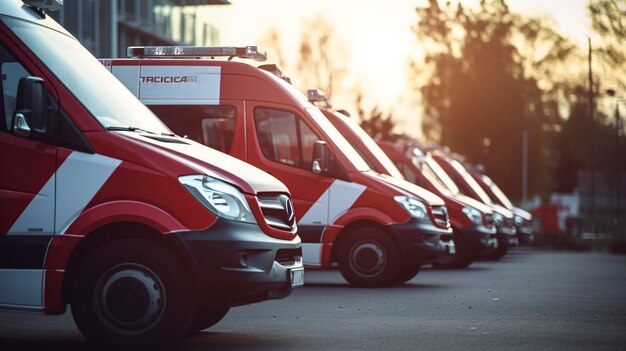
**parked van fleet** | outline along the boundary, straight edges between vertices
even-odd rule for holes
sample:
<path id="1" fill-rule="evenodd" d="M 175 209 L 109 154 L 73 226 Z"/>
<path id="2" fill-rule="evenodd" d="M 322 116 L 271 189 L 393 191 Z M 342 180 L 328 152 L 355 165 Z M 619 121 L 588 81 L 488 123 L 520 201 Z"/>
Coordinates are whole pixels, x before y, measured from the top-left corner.
<path id="1" fill-rule="evenodd" d="M 379 141 L 378 145 L 392 160 L 407 180 L 425 188 L 440 196 L 445 200 L 450 216 L 450 220 L 455 235 L 456 255 L 438 263 L 441 268 L 465 268 L 481 255 L 480 254 L 488 250 L 495 250 L 497 246 L 496 231 L 493 220 L 494 213 L 491 208 L 483 203 L 462 194 L 454 182 L 432 157 L 423 153 L 413 144 L 401 144 L 385 141 Z"/>
<path id="2" fill-rule="evenodd" d="M 273 177 L 237 159 L 175 135 L 112 76 L 76 39 L 29 1 L 4 0 L 0 9 L 0 60 L 2 100 L 0 134 L 0 308 L 62 315 L 70 303 L 74 319 L 81 332 L 97 345 L 111 348 L 167 344 L 190 332 L 204 329 L 218 322 L 232 306 L 285 297 L 297 286 L 303 284 L 301 249 L 287 187 Z M 39 6 L 57 5 L 53 1 L 32 1 Z"/>
<path id="3" fill-rule="evenodd" d="M 492 252 L 484 256 L 490 259 L 498 259 L 505 255 L 511 245 L 516 245 L 517 241 L 516 235 L 516 229 L 513 222 L 514 218 L 513 213 L 507 209 L 497 204 L 493 203 L 489 197 L 460 162 L 438 150 L 429 151 L 433 158 L 455 183 L 462 193 L 486 204 L 490 206 L 494 212 L 494 221 L 497 231 L 498 247 Z"/>
<path id="4" fill-rule="evenodd" d="M 367 133 L 354 121 L 345 115 L 345 111 L 341 112 L 333 111 L 323 92 L 317 89 L 309 89 L 307 92 L 307 97 L 311 103 L 319 107 L 323 114 L 346 139 L 373 171 L 383 175 L 387 181 L 396 183 L 403 187 L 414 189 L 415 193 L 420 197 L 425 197 L 418 195 L 427 192 L 422 186 L 415 187 L 416 183 L 412 182 L 411 185 L 407 185 L 404 177 L 385 153 Z M 441 239 L 446 249 L 442 255 L 433 263 L 434 265 L 447 264 L 454 261 L 457 257 L 455 247 L 456 240 L 453 241 L 453 234 L 442 235 Z M 438 210 L 447 212 L 447 202 L 445 207 L 438 208 Z M 464 255 L 463 251 L 460 255 Z M 452 224 L 452 217 L 450 221 Z"/>
<path id="5" fill-rule="evenodd" d="M 516 236 L 520 243 L 529 243 L 533 241 L 534 237 L 534 233 L 532 225 L 532 214 L 520 208 L 514 206 L 506 195 L 491 178 L 477 170 L 473 170 L 469 172 L 472 176 L 494 203 L 498 204 L 513 212 L 514 216 L 514 222 L 516 229 Z"/>
<path id="6" fill-rule="evenodd" d="M 447 217 L 439 210 L 445 203 L 433 194 L 421 200 L 411 192 L 389 182 L 371 171 L 358 154 L 316 107 L 310 104 L 302 93 L 288 83 L 276 65 L 265 65 L 258 68 L 243 62 L 205 59 L 211 57 L 247 58 L 263 61 L 266 55 L 255 47 L 129 47 L 129 59 L 102 60 L 103 64 L 117 77 L 176 133 L 228 153 L 267 171 L 285 183 L 292 193 L 298 222 L 299 234 L 303 241 L 303 255 L 306 266 L 329 269 L 336 262 L 342 274 L 350 284 L 365 286 L 380 286 L 408 280 L 417 274 L 421 265 L 436 259 L 443 249 L 439 238 L 450 231 Z"/>

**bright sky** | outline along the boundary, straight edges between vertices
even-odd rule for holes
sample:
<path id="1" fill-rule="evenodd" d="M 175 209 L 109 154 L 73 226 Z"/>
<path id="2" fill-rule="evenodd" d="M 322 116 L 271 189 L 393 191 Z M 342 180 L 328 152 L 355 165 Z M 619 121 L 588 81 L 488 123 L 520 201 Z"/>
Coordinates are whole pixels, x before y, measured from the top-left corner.
<path id="1" fill-rule="evenodd" d="M 418 101 L 408 94 L 407 57 L 416 46 L 415 39 L 409 28 L 416 22 L 415 7 L 425 5 L 427 0 L 231 0 L 232 6 L 210 6 L 207 20 L 218 28 L 221 45 L 256 45 L 265 34 L 273 27 L 277 28 L 281 36 L 284 54 L 288 62 L 285 68 L 286 74 L 297 80 L 293 71 L 303 22 L 321 13 L 334 25 L 339 40 L 346 44 L 349 57 L 348 74 L 341 91 L 336 92 L 333 103 L 334 107 L 354 111 L 354 95 L 352 88 L 358 85 L 365 90 L 366 107 L 379 106 L 386 110 L 392 109 L 398 125 L 409 134 L 420 136 L 420 112 Z M 585 9 L 588 0 L 507 0 L 511 10 L 525 14 L 551 16 L 564 35 L 584 46 L 589 32 L 589 23 Z M 270 56 L 267 62 L 273 62 Z"/>

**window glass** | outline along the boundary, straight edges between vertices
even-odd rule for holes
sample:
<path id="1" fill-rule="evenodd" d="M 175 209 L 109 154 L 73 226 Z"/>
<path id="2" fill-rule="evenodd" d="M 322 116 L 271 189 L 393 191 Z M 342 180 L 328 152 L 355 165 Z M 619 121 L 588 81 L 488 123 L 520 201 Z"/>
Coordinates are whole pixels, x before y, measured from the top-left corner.
<path id="1" fill-rule="evenodd" d="M 311 169 L 314 143 L 320 138 L 300 119 L 293 113 L 286 111 L 264 108 L 257 108 L 255 111 L 255 121 L 258 139 L 264 156 L 271 160 L 285 164 L 305 169 Z"/>
<path id="2" fill-rule="evenodd" d="M 28 22 L 8 17 L 0 18 L 14 34 L 24 43 L 91 113 L 104 127 L 133 127 L 153 132 L 158 134 L 170 132 L 159 119 L 154 116 L 140 101 L 75 39 L 60 32 Z"/>
<path id="3" fill-rule="evenodd" d="M 0 45 L 0 71 L 2 83 L 2 103 L 0 127 L 0 131 L 10 131 L 13 116 L 15 109 L 17 92 L 19 80 L 22 78 L 30 75 L 25 69 L 3 45 Z"/>
<path id="4" fill-rule="evenodd" d="M 222 152 L 229 153 L 232 147 L 235 126 L 236 110 L 235 106 L 221 105 L 150 105 L 149 108 L 176 134 L 187 137 Z"/>

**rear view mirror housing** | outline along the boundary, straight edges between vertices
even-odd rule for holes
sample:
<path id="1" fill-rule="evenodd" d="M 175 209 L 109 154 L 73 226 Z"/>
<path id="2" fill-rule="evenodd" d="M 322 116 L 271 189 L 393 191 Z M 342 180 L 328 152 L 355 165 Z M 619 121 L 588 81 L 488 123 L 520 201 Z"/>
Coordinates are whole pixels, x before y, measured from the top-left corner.
<path id="1" fill-rule="evenodd" d="M 325 174 L 329 172 L 329 167 L 330 159 L 329 154 L 328 147 L 325 141 L 318 140 L 314 142 L 313 153 L 312 172 L 318 174 L 323 173 Z"/>
<path id="2" fill-rule="evenodd" d="M 38 77 L 29 76 L 20 79 L 18 86 L 15 110 L 12 120 L 11 129 L 14 134 L 23 137 L 29 137 L 37 135 L 44 135 L 48 130 L 47 98 L 44 80 Z"/>

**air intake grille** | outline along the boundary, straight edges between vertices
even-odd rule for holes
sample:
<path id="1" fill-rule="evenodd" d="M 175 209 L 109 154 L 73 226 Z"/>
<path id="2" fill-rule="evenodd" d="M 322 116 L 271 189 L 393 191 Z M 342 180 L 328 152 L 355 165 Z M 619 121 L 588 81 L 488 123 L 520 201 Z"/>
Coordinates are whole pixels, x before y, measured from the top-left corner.
<path id="1" fill-rule="evenodd" d="M 449 220 L 447 210 L 445 206 L 432 206 L 432 211 L 436 224 L 447 227 L 448 225 L 449 227 Z"/>
<path id="2" fill-rule="evenodd" d="M 269 226 L 279 230 L 290 231 L 295 227 L 295 216 L 292 202 L 288 195 L 282 194 L 264 194 L 257 197 L 262 211 L 266 221 Z"/>
<path id="3" fill-rule="evenodd" d="M 302 252 L 301 247 L 297 249 L 279 249 L 276 254 L 275 261 L 285 266 L 293 266 L 296 262 L 296 257 L 302 257 Z"/>

